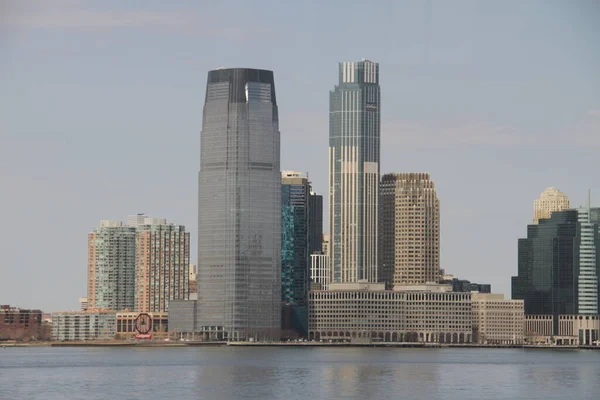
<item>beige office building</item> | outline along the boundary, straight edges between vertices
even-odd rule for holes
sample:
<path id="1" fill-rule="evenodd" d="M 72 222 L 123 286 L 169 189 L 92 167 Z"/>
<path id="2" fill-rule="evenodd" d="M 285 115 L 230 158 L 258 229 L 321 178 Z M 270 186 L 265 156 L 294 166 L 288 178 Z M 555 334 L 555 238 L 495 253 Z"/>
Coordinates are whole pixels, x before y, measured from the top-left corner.
<path id="1" fill-rule="evenodd" d="M 503 294 L 473 293 L 472 298 L 473 328 L 474 343 L 503 345 L 522 344 L 524 340 L 524 300 L 505 300 Z"/>
<path id="2" fill-rule="evenodd" d="M 596 343 L 600 340 L 600 315 L 570 315 L 564 314 L 558 316 L 557 327 L 557 332 L 554 328 L 555 323 L 553 315 L 525 315 L 525 337 L 527 342 L 532 343 L 542 343 L 562 345 L 592 345 Z"/>
<path id="3" fill-rule="evenodd" d="M 538 224 L 539 219 L 548 219 L 553 212 L 560 211 L 570 208 L 570 202 L 567 196 L 559 190 L 553 187 L 549 187 L 541 193 L 540 198 L 534 201 L 534 214 L 533 223 Z"/>
<path id="4" fill-rule="evenodd" d="M 440 207 L 434 184 L 428 173 L 390 173 L 382 176 L 380 187 L 381 216 L 380 227 L 381 280 L 387 283 L 389 287 L 396 285 L 435 283 L 439 282 L 440 276 Z"/>
<path id="5" fill-rule="evenodd" d="M 385 283 L 374 284 L 360 282 L 343 284 L 330 283 L 328 291 L 312 291 L 309 296 L 309 340 L 326 341 L 366 341 L 446 343 L 470 343 L 472 339 L 471 293 L 450 292 L 450 286 L 432 285 L 407 291 L 400 287 L 390 290 L 385 290 Z"/>

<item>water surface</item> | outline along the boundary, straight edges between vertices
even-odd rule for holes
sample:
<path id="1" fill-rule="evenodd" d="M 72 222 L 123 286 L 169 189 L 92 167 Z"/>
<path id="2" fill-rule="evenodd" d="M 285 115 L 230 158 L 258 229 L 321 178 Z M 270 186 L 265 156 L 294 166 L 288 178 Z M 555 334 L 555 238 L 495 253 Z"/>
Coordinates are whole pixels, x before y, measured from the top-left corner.
<path id="1" fill-rule="evenodd" d="M 245 398 L 268 399 L 443 399 L 447 400 L 492 399 L 600 399 L 600 350 L 488 349 L 324 348 L 253 348 L 243 347 L 123 348 L 0 348 L 0 399 L 40 399 L 49 400 L 84 399 L 88 400 L 121 399 L 234 399 Z"/>

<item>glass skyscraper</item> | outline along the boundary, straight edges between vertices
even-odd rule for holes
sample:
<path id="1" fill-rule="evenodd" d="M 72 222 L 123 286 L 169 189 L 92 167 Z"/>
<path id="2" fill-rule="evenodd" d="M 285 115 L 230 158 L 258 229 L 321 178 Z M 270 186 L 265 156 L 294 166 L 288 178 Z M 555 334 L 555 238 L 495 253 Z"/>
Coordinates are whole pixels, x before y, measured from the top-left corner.
<path id="1" fill-rule="evenodd" d="M 201 138 L 201 154 L 199 178 L 198 261 L 198 326 L 204 337 L 227 340 L 268 339 L 279 336 L 281 312 L 281 211 L 280 138 L 273 72 L 264 70 L 236 68 L 212 70 L 208 74 Z"/>
<path id="2" fill-rule="evenodd" d="M 512 299 L 524 299 L 525 314 L 534 315 L 554 315 L 554 332 L 558 332 L 559 314 L 597 315 L 598 311 L 598 299 L 600 295 L 598 280 L 600 273 L 600 264 L 598 257 L 600 246 L 600 208 L 587 208 L 553 211 L 549 218 L 539 220 L 537 225 L 528 225 L 527 239 L 519 239 L 518 248 L 518 276 L 512 277 Z"/>
<path id="3" fill-rule="evenodd" d="M 355 282 L 359 280 L 378 281 L 378 222 L 380 155 L 380 103 L 379 64 L 364 59 L 358 62 L 340 62 L 339 67 L 339 82 L 330 94 L 329 174 L 330 225 L 330 271 L 332 283 L 347 282 Z"/>
<path id="4" fill-rule="evenodd" d="M 282 302 L 300 305 L 305 305 L 307 292 L 308 280 L 309 238 L 309 207 L 310 185 L 305 174 L 293 171 L 282 171 L 282 188 L 281 192 L 282 212 Z"/>

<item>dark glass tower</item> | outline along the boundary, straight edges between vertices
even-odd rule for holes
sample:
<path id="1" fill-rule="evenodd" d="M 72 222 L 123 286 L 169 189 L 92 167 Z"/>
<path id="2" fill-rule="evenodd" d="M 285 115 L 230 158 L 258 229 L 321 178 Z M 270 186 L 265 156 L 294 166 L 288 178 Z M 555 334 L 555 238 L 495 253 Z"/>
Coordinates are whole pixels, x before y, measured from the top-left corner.
<path id="1" fill-rule="evenodd" d="M 309 241 L 309 206 L 310 186 L 306 175 L 299 172 L 289 171 L 283 171 L 281 180 L 282 186 L 281 194 L 282 210 L 282 279 L 281 298 L 282 302 L 305 306 L 307 293 L 308 277 Z"/>
<path id="2" fill-rule="evenodd" d="M 538 225 L 528 225 L 527 238 L 518 240 L 518 276 L 512 278 L 512 299 L 524 299 L 525 314 L 541 314 L 554 315 L 555 332 L 558 332 L 558 314 L 577 314 L 577 280 L 578 270 L 575 260 L 577 230 L 578 232 L 578 212 L 574 210 L 564 210 L 559 212 L 554 212 L 549 219 L 540 219 Z"/>
<path id="3" fill-rule="evenodd" d="M 323 196 L 314 192 L 311 192 L 309 202 L 309 254 L 320 253 L 323 251 L 322 243 L 323 237 Z"/>
<path id="4" fill-rule="evenodd" d="M 203 117 L 199 182 L 198 260 L 198 329 L 208 338 L 229 340 L 268 339 L 278 337 L 280 328 L 281 274 L 281 211 L 280 138 L 273 72 L 265 70 L 235 68 L 209 71 Z"/>
<path id="5" fill-rule="evenodd" d="M 339 82 L 330 94 L 329 174 L 330 217 L 330 274 L 332 283 L 366 281 L 378 282 L 378 226 L 380 151 L 380 103 L 379 64 L 364 59 L 358 62 L 340 62 L 339 67 Z"/>

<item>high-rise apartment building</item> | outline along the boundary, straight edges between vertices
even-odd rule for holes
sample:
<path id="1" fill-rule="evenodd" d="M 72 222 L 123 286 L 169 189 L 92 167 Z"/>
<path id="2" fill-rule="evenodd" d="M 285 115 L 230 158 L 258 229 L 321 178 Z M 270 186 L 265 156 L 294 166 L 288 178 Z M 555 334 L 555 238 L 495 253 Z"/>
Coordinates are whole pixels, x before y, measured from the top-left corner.
<path id="1" fill-rule="evenodd" d="M 330 93 L 329 175 L 330 238 L 331 242 L 330 255 L 330 263 L 331 283 L 363 281 L 378 282 L 378 222 L 379 200 L 380 144 L 380 103 L 379 64 L 364 59 L 358 62 L 339 62 L 339 82 Z"/>
<path id="2" fill-rule="evenodd" d="M 136 289 L 135 293 L 136 311 L 141 312 L 168 312 L 168 305 L 170 300 L 189 300 L 190 234 L 185 231 L 185 227 L 181 225 L 167 224 L 166 219 L 152 218 L 145 218 L 143 224 L 136 226 Z"/>
<path id="3" fill-rule="evenodd" d="M 551 187 L 546 189 L 541 193 L 540 198 L 534 201 L 534 216 L 533 223 L 538 224 L 539 219 L 548 219 L 553 212 L 559 211 L 570 208 L 570 202 L 567 196 L 563 192 L 553 187 Z"/>
<path id="4" fill-rule="evenodd" d="M 282 172 L 281 178 L 282 242 L 281 301 L 285 303 L 291 303 L 301 305 L 305 305 L 308 283 L 309 243 L 309 215 L 310 185 L 306 174 L 299 172 L 286 170 Z"/>
<path id="5" fill-rule="evenodd" d="M 323 233 L 323 196 L 315 192 L 311 191 L 309 201 L 309 254 L 318 253 L 323 251 L 322 247 Z"/>
<path id="6" fill-rule="evenodd" d="M 281 201 L 280 138 L 273 72 L 265 70 L 236 68 L 212 70 L 208 74 L 201 138 L 201 152 L 199 180 L 198 259 L 198 329 L 204 337 L 231 340 L 257 339 L 261 340 L 275 337 L 279 334 L 281 315 Z"/>
<path id="7" fill-rule="evenodd" d="M 136 251 L 136 234 L 135 227 L 125 226 L 121 221 L 101 220 L 99 226 L 94 228 L 93 232 L 88 234 L 88 267 L 87 298 L 89 310 L 116 310 L 133 309 L 135 305 Z"/>
<path id="8" fill-rule="evenodd" d="M 381 279 L 389 285 L 403 285 L 431 283 L 439 283 L 440 275 L 440 211 L 439 200 L 436 193 L 434 182 L 428 173 L 391 173 L 382 176 L 380 187 L 381 215 L 380 227 Z"/>

